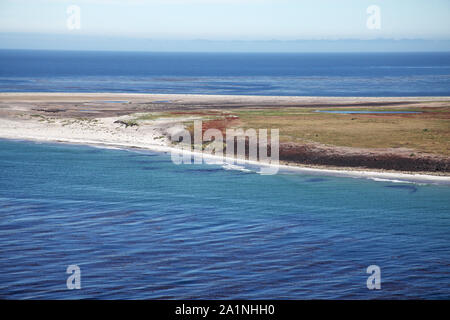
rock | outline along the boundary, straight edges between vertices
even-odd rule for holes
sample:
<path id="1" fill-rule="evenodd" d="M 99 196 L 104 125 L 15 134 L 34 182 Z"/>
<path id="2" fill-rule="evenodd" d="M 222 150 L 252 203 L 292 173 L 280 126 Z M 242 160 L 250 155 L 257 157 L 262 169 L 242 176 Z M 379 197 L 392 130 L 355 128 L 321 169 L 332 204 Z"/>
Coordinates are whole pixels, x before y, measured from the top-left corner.
<path id="1" fill-rule="evenodd" d="M 133 127 L 133 126 L 137 126 L 138 124 L 135 122 L 128 122 L 121 120 L 118 120 L 114 121 L 114 123 L 121 124 L 125 125 L 126 128 L 130 126 Z"/>

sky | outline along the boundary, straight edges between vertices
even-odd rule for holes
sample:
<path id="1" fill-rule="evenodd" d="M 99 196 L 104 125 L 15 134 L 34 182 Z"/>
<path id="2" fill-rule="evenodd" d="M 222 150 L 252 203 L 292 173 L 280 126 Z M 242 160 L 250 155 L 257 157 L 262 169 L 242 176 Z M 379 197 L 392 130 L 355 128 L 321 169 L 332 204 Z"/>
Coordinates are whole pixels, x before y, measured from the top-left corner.
<path id="1" fill-rule="evenodd" d="M 255 43 L 279 42 L 295 44 L 298 40 L 321 40 L 325 41 L 387 39 L 395 40 L 406 39 L 417 39 L 431 41 L 435 44 L 441 42 L 446 46 L 450 40 L 450 0 L 227 0 L 24 0 L 0 0 L 0 48 L 65 47 L 60 39 L 67 39 L 66 45 L 75 41 L 79 50 L 96 48 L 93 43 L 110 48 L 121 50 L 132 44 L 132 48 L 139 48 L 139 40 L 143 48 L 151 48 L 147 40 L 162 44 L 170 43 L 176 50 L 178 42 L 181 49 L 189 43 L 192 45 L 200 40 L 216 41 L 232 48 L 235 42 L 248 44 L 247 49 Z M 79 9 L 79 20 L 69 8 L 73 4 Z M 374 11 L 366 11 L 375 4 L 378 15 L 374 17 Z M 368 19 L 372 19 L 371 27 L 368 27 Z M 374 28 L 373 19 L 379 24 Z"/>

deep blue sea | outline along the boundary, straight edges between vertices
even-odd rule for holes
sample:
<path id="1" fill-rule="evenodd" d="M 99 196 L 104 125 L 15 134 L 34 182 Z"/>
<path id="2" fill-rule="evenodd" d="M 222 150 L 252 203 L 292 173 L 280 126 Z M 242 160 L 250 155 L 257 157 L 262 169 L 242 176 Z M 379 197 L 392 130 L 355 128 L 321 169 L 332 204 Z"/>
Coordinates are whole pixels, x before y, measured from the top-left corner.
<path id="1" fill-rule="evenodd" d="M 0 140 L 0 298 L 35 299 L 39 298 L 62 299 L 82 298 L 123 299 L 169 298 L 292 299 L 330 298 L 361 299 L 450 298 L 450 186 L 407 184 L 360 179 L 285 173 L 266 177 L 253 171 L 226 170 L 216 165 L 174 165 L 167 154 L 130 150 L 114 150 L 62 144 L 45 144 Z M 74 264 L 81 268 L 81 290 L 68 290 L 66 286 L 66 267 Z M 381 290 L 368 290 L 366 286 L 366 267 L 377 264 L 381 269 Z"/>
<path id="2" fill-rule="evenodd" d="M 303 54 L 207 53 L 167 53 L 97 52 L 0 50 L 0 92 L 105 92 L 150 93 L 221 94 L 240 95 L 287 95 L 310 96 L 450 96 L 450 53 L 307 53 Z"/>

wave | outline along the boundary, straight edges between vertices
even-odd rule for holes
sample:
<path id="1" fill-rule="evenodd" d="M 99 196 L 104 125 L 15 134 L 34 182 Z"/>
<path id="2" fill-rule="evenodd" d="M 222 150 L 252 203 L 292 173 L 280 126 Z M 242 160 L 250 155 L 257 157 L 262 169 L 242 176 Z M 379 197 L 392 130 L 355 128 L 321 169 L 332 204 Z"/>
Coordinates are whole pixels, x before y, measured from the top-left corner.
<path id="1" fill-rule="evenodd" d="M 387 182 L 394 183 L 409 184 L 424 185 L 428 185 L 425 183 L 421 183 L 409 180 L 388 179 L 386 178 L 378 178 L 370 177 L 369 180 L 371 180 L 379 182 Z"/>
<path id="2" fill-rule="evenodd" d="M 225 170 L 233 170 L 245 172 L 252 172 L 251 170 L 244 167 L 244 166 L 235 165 L 228 163 L 226 163 L 221 167 Z"/>

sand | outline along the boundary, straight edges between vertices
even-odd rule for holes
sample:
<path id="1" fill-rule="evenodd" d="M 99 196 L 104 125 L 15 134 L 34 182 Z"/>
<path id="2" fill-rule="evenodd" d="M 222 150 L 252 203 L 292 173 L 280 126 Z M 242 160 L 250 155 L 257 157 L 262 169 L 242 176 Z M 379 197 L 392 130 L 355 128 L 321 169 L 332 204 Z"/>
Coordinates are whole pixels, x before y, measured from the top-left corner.
<path id="1" fill-rule="evenodd" d="M 259 106 L 264 105 L 303 105 L 308 104 L 325 105 L 331 103 L 353 104 L 364 105 L 383 102 L 384 103 L 421 104 L 431 100 L 437 103 L 449 98 L 444 97 L 422 98 L 354 98 L 278 97 L 220 96 L 177 95 L 113 94 L 65 94 L 43 93 L 1 93 L 0 98 L 0 138 L 8 139 L 85 144 L 108 147 L 131 148 L 139 148 L 162 152 L 179 152 L 170 142 L 166 135 L 171 129 L 179 127 L 182 119 L 162 118 L 152 121 L 148 124 L 128 128 L 114 121 L 131 119 L 129 114 L 143 111 L 142 106 L 162 110 L 167 109 L 167 104 L 176 105 L 176 108 L 202 105 L 210 108 L 213 104 L 217 109 L 221 104 L 225 107 L 254 104 Z M 344 168 L 311 167 L 299 165 L 273 164 L 262 164 L 258 162 L 244 161 L 248 164 L 275 167 L 280 172 L 293 172 L 372 179 L 381 181 L 402 182 L 435 183 L 450 184 L 450 175 L 416 174 L 403 172 L 390 172 L 379 170 L 367 170 Z M 228 163 L 234 159 L 222 159 Z"/>

